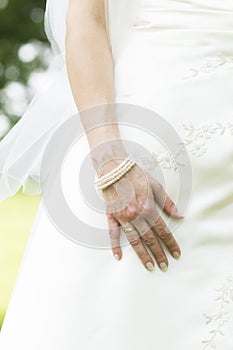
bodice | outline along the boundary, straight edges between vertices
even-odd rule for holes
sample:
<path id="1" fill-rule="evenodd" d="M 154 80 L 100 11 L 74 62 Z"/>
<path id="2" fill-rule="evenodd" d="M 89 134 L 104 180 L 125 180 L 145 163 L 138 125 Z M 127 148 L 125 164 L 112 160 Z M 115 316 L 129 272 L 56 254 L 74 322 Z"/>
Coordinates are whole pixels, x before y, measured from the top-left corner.
<path id="1" fill-rule="evenodd" d="M 232 20 L 233 16 L 233 1 L 209 0 L 205 1 L 197 0 L 159 0 L 155 1 L 151 0 L 134 0 L 136 9 L 135 14 L 135 20 L 134 25 L 140 25 L 146 28 L 152 26 L 160 30 L 181 30 L 214 31 L 233 31 L 233 24 Z"/>

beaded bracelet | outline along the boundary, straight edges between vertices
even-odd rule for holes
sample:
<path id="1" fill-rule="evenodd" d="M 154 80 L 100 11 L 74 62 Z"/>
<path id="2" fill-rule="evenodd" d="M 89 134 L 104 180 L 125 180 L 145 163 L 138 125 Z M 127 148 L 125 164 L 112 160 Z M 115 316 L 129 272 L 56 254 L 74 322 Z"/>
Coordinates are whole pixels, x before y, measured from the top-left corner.
<path id="1" fill-rule="evenodd" d="M 95 183 L 97 187 L 98 190 L 100 190 L 104 189 L 108 187 L 119 180 L 121 178 L 136 164 L 136 160 L 135 160 L 130 156 L 129 155 L 126 159 L 115 168 L 111 171 L 98 179 Z"/>
<path id="2" fill-rule="evenodd" d="M 96 180 L 95 184 L 98 185 L 104 183 L 102 182 L 106 182 L 107 178 L 109 180 L 114 175 L 116 175 L 121 172 L 122 169 L 125 168 L 126 165 L 130 163 L 129 162 L 133 160 L 131 156 L 129 156 L 123 161 L 115 168 L 109 172 L 98 179 Z"/>
<path id="3" fill-rule="evenodd" d="M 115 172 L 118 172 L 132 159 L 131 156 L 128 156 L 125 160 L 121 162 L 123 163 L 121 163 L 115 168 L 108 173 L 104 175 L 98 179 L 96 179 L 98 180 L 94 183 L 97 184 L 103 181 L 113 175 L 117 173 Z"/>

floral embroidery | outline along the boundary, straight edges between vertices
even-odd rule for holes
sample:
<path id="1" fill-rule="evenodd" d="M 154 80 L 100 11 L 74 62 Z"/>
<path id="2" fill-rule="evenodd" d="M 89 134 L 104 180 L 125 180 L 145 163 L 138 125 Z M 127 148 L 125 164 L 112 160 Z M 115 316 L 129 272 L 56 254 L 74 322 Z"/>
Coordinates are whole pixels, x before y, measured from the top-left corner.
<path id="1" fill-rule="evenodd" d="M 223 284 L 221 288 L 216 288 L 218 295 L 215 300 L 219 303 L 218 308 L 213 314 L 202 314 L 205 318 L 207 325 L 213 325 L 209 331 L 210 335 L 209 339 L 201 340 L 204 345 L 204 350 L 210 347 L 216 350 L 216 339 L 218 335 L 224 336 L 223 329 L 224 325 L 228 322 L 230 318 L 229 313 L 226 309 L 226 305 L 233 302 L 233 276 L 229 275 Z"/>
<path id="2" fill-rule="evenodd" d="M 221 123 L 207 124 L 203 124 L 197 127 L 196 127 L 190 122 L 185 124 L 184 122 L 183 127 L 185 134 L 183 138 L 183 142 L 179 145 L 178 144 L 178 149 L 174 155 L 168 152 L 160 153 L 160 154 L 153 152 L 151 154 L 151 160 L 145 157 L 141 158 L 142 162 L 146 167 L 148 171 L 152 170 L 156 167 L 160 166 L 162 169 L 176 171 L 180 166 L 184 166 L 184 163 L 182 162 L 180 157 L 184 152 L 186 150 L 190 152 L 190 154 L 196 157 L 202 157 L 208 150 L 208 142 L 211 138 L 222 135 L 228 133 L 233 136 L 233 122 Z"/>
<path id="3" fill-rule="evenodd" d="M 201 74 L 202 73 L 204 74 L 213 72 L 214 70 L 223 66 L 227 64 L 233 64 L 233 56 L 227 56 L 225 55 L 221 52 L 217 52 L 216 54 L 208 58 L 207 59 L 205 63 L 198 67 L 189 69 L 189 70 L 191 73 L 187 76 L 182 79 L 188 79 L 193 78 Z"/>
<path id="4" fill-rule="evenodd" d="M 186 136 L 184 138 L 184 144 L 188 149 L 192 155 L 201 156 L 203 156 L 207 151 L 208 150 L 206 146 L 209 139 L 210 139 L 214 136 L 219 136 L 225 134 L 228 130 L 232 136 L 233 134 L 233 122 L 229 122 L 227 123 L 204 124 L 198 127 L 194 127 L 192 123 L 187 123 L 183 124 L 183 127 L 186 132 Z"/>
<path id="5" fill-rule="evenodd" d="M 147 171 L 150 171 L 154 169 L 159 166 L 163 168 L 163 169 L 175 171 L 177 170 L 179 166 L 184 166 L 185 164 L 178 160 L 179 155 L 180 155 L 184 148 L 180 148 L 175 155 L 170 155 L 170 153 L 166 152 L 159 154 L 152 152 L 152 156 L 149 160 L 147 157 L 141 157 L 140 159 Z"/>

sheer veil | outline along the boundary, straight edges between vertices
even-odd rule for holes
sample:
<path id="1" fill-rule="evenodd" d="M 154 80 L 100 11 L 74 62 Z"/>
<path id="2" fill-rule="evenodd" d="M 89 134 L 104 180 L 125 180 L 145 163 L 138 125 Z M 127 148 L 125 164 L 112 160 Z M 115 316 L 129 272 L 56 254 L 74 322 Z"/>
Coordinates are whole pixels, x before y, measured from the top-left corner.
<path id="1" fill-rule="evenodd" d="M 43 90 L 36 94 L 18 123 L 12 129 L 0 143 L 0 201 L 14 194 L 22 187 L 24 193 L 33 195 L 41 193 L 39 181 L 40 167 L 41 162 L 46 145 L 56 128 L 65 120 L 78 112 L 78 111 L 73 99 L 67 75 L 65 60 L 65 48 L 66 16 L 69 0 L 47 0 L 46 4 L 44 25 L 46 34 L 50 42 L 54 57 L 51 61 L 47 71 L 47 83 Z M 105 0 L 106 15 L 108 34 L 115 64 L 118 60 L 128 36 L 130 26 L 129 25 L 130 17 L 135 1 L 131 0 Z"/>

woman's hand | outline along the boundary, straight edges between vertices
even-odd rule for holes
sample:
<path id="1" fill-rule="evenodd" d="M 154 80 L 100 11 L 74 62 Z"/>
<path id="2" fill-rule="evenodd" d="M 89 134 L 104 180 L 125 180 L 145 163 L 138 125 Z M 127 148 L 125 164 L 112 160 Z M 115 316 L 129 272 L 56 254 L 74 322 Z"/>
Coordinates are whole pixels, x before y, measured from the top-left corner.
<path id="1" fill-rule="evenodd" d="M 125 233 L 129 242 L 143 264 L 149 270 L 153 270 L 154 266 L 154 258 L 161 270 L 166 271 L 168 266 L 168 260 L 161 243 L 162 240 L 173 257 L 177 259 L 182 255 L 180 248 L 173 235 L 168 228 L 157 210 L 157 204 L 161 207 L 166 214 L 178 219 L 182 218 L 173 202 L 168 196 L 161 185 L 154 178 L 144 171 L 136 164 L 130 171 L 114 184 L 103 190 L 103 196 L 106 202 L 107 215 L 111 242 L 113 253 L 116 259 L 121 259 L 122 255 L 122 251 L 120 245 L 121 226 L 126 227 L 132 227 L 136 229 L 130 233 Z M 108 169 L 116 167 L 122 160 L 117 162 L 114 159 Z M 105 170 L 102 174 L 106 173 Z"/>

